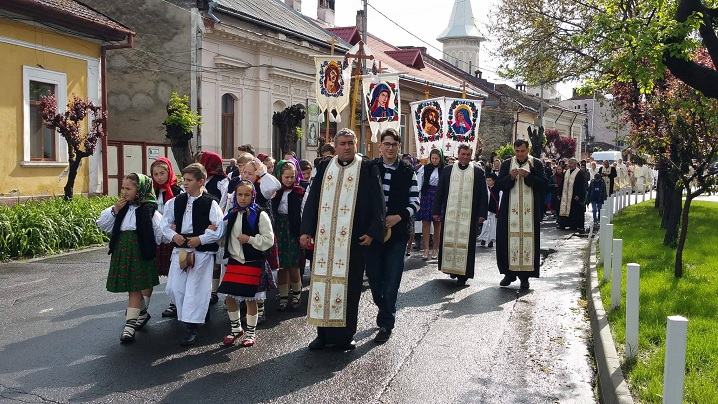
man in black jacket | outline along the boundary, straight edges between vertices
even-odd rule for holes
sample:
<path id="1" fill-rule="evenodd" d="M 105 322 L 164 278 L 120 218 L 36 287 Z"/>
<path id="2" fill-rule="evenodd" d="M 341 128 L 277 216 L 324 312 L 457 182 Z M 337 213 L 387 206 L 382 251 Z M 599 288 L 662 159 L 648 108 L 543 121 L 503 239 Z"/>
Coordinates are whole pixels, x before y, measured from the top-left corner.
<path id="1" fill-rule="evenodd" d="M 413 216 L 419 209 L 419 192 L 416 174 L 412 168 L 398 157 L 401 146 L 401 137 L 396 130 L 390 128 L 381 133 L 380 150 L 381 157 L 373 161 L 380 171 L 384 199 L 386 206 L 386 225 L 388 237 L 383 245 L 376 245 L 367 257 L 366 268 L 373 299 L 379 310 L 377 317 L 377 326 L 381 328 L 374 339 L 375 343 L 384 343 L 389 339 L 395 324 L 397 297 L 403 271 L 406 246 L 414 226 Z"/>

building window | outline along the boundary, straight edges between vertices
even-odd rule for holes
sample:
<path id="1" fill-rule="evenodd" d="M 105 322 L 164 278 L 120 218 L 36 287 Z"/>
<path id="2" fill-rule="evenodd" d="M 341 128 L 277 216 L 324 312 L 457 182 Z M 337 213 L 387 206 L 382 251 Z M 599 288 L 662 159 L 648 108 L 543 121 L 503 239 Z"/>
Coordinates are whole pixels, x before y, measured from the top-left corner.
<path id="1" fill-rule="evenodd" d="M 64 113 L 67 101 L 67 79 L 65 74 L 27 66 L 23 66 L 23 158 L 20 165 L 27 166 L 67 166 L 67 145 L 57 132 L 46 128 L 42 119 L 39 107 L 41 96 L 53 94 L 57 101 L 58 113 Z"/>
<path id="2" fill-rule="evenodd" d="M 221 130 L 222 136 L 221 144 L 222 150 L 222 157 L 228 159 L 233 157 L 234 149 L 234 108 L 235 100 L 231 94 L 224 94 L 222 97 L 222 104 L 221 108 L 222 112 Z"/>

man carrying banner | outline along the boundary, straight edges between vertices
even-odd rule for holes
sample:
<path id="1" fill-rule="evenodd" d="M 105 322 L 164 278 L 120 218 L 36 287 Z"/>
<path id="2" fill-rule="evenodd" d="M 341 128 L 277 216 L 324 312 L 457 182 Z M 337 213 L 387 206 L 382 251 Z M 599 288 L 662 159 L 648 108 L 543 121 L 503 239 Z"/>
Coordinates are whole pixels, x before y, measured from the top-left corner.
<path id="1" fill-rule="evenodd" d="M 542 163 L 529 155 L 529 145 L 527 140 L 519 139 L 514 142 L 514 156 L 503 161 L 495 188 L 503 193 L 498 215 L 496 246 L 497 263 L 500 273 L 505 275 L 500 284 L 502 286 L 509 286 L 518 277 L 521 281 L 520 288 L 529 289 L 528 277 L 539 277 L 540 255 L 540 223 L 542 215 L 541 208 L 548 185 Z"/>
<path id="2" fill-rule="evenodd" d="M 384 242 L 384 198 L 378 168 L 368 160 L 364 162 L 357 154 L 357 136 L 349 129 L 341 129 L 335 137 L 336 156 L 320 164 L 308 195 L 303 212 L 300 241 L 302 248 L 308 248 L 314 238 L 313 262 L 308 307 L 308 323 L 318 327 L 318 337 L 308 345 L 310 350 L 322 349 L 327 345 L 334 345 L 344 349 L 353 349 L 357 346 L 353 338 L 357 328 L 358 310 L 364 271 L 364 260 L 370 245 Z"/>
<path id="3" fill-rule="evenodd" d="M 474 278 L 475 253 L 477 234 L 477 223 L 483 223 L 487 216 L 488 197 L 485 177 L 483 169 L 471 162 L 473 152 L 470 146 L 462 143 L 458 148 L 458 160 L 456 164 L 444 168 L 440 177 L 434 201 L 433 214 L 435 221 L 439 220 L 443 211 L 444 216 L 439 254 L 439 270 L 457 279 L 457 283 L 461 286 L 466 285 L 467 278 Z"/>

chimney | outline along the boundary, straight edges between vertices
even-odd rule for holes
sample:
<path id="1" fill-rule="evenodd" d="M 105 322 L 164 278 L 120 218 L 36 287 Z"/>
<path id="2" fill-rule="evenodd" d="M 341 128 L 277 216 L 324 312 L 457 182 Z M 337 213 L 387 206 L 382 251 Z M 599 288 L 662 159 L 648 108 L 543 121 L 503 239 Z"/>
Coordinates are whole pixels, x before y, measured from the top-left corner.
<path id="1" fill-rule="evenodd" d="M 356 20 L 356 29 L 361 33 L 363 32 L 365 25 L 365 21 L 364 12 L 363 10 L 359 10 L 357 11 Z"/>
<path id="2" fill-rule="evenodd" d="M 319 20 L 331 26 L 334 26 L 335 14 L 335 0 L 319 0 L 318 3 L 317 16 Z"/>
<path id="3" fill-rule="evenodd" d="M 301 13 L 301 0 L 285 0 L 285 3 L 291 7 L 296 11 Z"/>

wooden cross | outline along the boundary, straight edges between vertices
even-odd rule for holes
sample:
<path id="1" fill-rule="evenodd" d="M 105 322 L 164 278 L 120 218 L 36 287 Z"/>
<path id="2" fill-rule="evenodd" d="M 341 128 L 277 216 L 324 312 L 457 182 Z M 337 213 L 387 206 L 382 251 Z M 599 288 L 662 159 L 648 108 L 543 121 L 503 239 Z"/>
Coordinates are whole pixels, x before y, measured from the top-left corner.
<path id="1" fill-rule="evenodd" d="M 462 98 L 465 99 L 466 99 L 466 91 L 467 85 L 466 81 L 463 81 L 462 84 Z"/>
<path id="2" fill-rule="evenodd" d="M 356 54 L 347 53 L 346 56 L 348 58 L 353 58 L 357 59 L 357 63 L 354 69 L 354 75 L 361 75 L 361 60 L 374 60 L 374 55 L 366 55 L 364 49 L 364 45 L 363 41 L 358 41 L 358 50 Z"/>
<path id="3" fill-rule="evenodd" d="M 345 204 L 344 207 L 339 210 L 341 210 L 343 214 L 345 214 L 350 210 Z"/>
<path id="4" fill-rule="evenodd" d="M 355 128 L 356 114 L 353 112 L 356 111 L 356 105 L 362 70 L 362 60 L 374 60 L 374 56 L 365 54 L 363 41 L 358 41 L 358 50 L 356 54 L 347 53 L 344 58 L 355 58 L 357 63 L 354 68 L 352 75 L 355 79 L 354 91 L 351 99 L 350 112 L 350 127 L 353 131 Z M 360 139 L 360 141 L 366 141 L 366 139 Z"/>
<path id="5" fill-rule="evenodd" d="M 429 86 L 428 82 L 424 84 L 425 89 L 424 94 L 425 94 L 425 98 L 428 99 L 430 98 L 430 93 L 429 88 L 430 90 L 430 84 Z"/>
<path id="6" fill-rule="evenodd" d="M 322 210 L 323 209 L 325 213 L 330 209 L 330 205 L 329 207 L 328 203 L 326 203 L 322 206 Z"/>
<path id="7" fill-rule="evenodd" d="M 333 57 L 334 53 L 335 45 L 339 43 L 335 40 L 334 36 L 332 36 L 328 42 L 331 46 L 330 53 Z"/>

